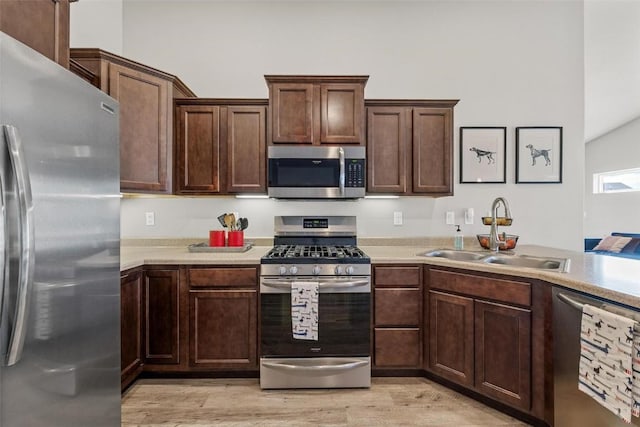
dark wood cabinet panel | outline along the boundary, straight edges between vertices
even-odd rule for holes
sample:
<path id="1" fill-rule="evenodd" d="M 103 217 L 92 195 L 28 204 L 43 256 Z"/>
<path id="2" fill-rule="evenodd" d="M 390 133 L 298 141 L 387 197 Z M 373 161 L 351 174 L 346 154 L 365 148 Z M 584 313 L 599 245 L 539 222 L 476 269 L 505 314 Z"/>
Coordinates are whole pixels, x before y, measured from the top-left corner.
<path id="1" fill-rule="evenodd" d="M 367 112 L 367 160 L 368 164 L 367 173 L 367 192 L 380 192 L 403 193 L 407 192 L 407 150 L 410 145 L 409 135 L 408 114 L 411 110 L 404 107 L 368 107 Z"/>
<path id="2" fill-rule="evenodd" d="M 164 191 L 168 187 L 167 162 L 168 137 L 172 134 L 168 131 L 169 93 L 169 84 L 166 80 L 117 64 L 109 64 L 109 94 L 120 103 L 120 171 L 122 188 L 139 190 Z"/>
<path id="3" fill-rule="evenodd" d="M 266 193 L 266 130 L 267 100 L 253 99 L 230 99 L 191 98 L 176 100 L 177 136 L 176 140 L 177 150 L 175 169 L 177 173 L 176 194 L 217 194 L 221 195 L 243 193 Z"/>
<path id="4" fill-rule="evenodd" d="M 177 107 L 178 124 L 176 169 L 177 173 L 177 193 L 198 193 L 205 192 L 218 193 L 221 189 L 221 175 L 224 165 L 221 164 L 220 143 L 220 106 L 182 105 Z"/>
<path id="5" fill-rule="evenodd" d="M 177 97 L 194 97 L 194 93 L 175 76 L 99 49 L 85 48 L 75 48 L 70 50 L 70 57 L 75 61 L 72 70 L 87 79 L 87 71 L 94 74 L 96 86 L 120 102 L 120 153 L 121 191 L 160 193 L 171 193 L 173 189 L 173 161 L 174 143 L 173 126 L 174 116 L 173 99 Z"/>
<path id="6" fill-rule="evenodd" d="M 422 308 L 421 300 L 422 294 L 420 288 L 376 288 L 374 292 L 374 297 L 375 305 L 374 309 L 375 325 L 378 327 L 412 326 L 419 327 L 422 322 L 421 308 Z"/>
<path id="7" fill-rule="evenodd" d="M 363 142 L 364 138 L 364 84 L 333 83 L 335 84 L 320 84 L 321 131 L 320 144 L 359 144 Z"/>
<path id="8" fill-rule="evenodd" d="M 227 193 L 245 192 L 260 193 L 266 193 L 266 107 L 256 106 L 228 106 L 227 111 L 227 124 L 225 137 L 227 156 L 228 173 L 227 178 Z"/>
<path id="9" fill-rule="evenodd" d="M 314 88 L 313 84 L 307 83 L 276 83 L 271 86 L 271 96 L 270 107 L 271 105 L 272 139 L 272 143 L 283 143 L 312 144 L 314 139 L 313 110 L 313 97 Z"/>
<path id="10" fill-rule="evenodd" d="M 475 348 L 476 361 L 475 380 L 476 387 L 484 394 L 524 410 L 528 411 L 531 406 L 531 311 L 483 301 L 475 301 L 475 323 L 476 327 Z"/>
<path id="11" fill-rule="evenodd" d="M 270 76 L 265 76 L 269 89 L 269 109 L 267 121 L 267 144 L 356 144 L 365 145 L 364 121 L 364 89 L 368 76 Z"/>
<path id="12" fill-rule="evenodd" d="M 459 384 L 472 388 L 474 384 L 474 304 L 473 299 L 460 296 L 433 291 L 429 291 L 429 314 L 430 318 L 429 327 L 429 367 L 432 372 Z"/>
<path id="13" fill-rule="evenodd" d="M 398 287 L 420 286 L 421 282 L 421 266 L 417 265 L 377 266 L 373 266 L 374 281 L 376 288 L 385 286 Z"/>
<path id="14" fill-rule="evenodd" d="M 421 356 L 421 330 L 418 328 L 375 328 L 374 333 L 374 368 L 406 368 L 419 369 L 422 363 Z"/>
<path id="15" fill-rule="evenodd" d="M 418 195 L 445 196 L 453 194 L 453 108 L 458 100 L 384 100 L 365 100 L 367 111 L 367 125 L 368 173 L 367 192 L 383 192 L 404 195 Z"/>
<path id="16" fill-rule="evenodd" d="M 121 316 L 121 385 L 122 389 L 128 386 L 142 370 L 142 276 L 140 271 L 132 271 L 121 275 L 120 293 L 121 292 L 120 302 Z"/>
<path id="17" fill-rule="evenodd" d="M 0 30 L 46 56 L 67 69 L 69 66 L 69 34 L 70 0 L 1 0 L 0 5 Z"/>
<path id="18" fill-rule="evenodd" d="M 257 290 L 235 291 L 213 290 L 190 291 L 190 365 L 196 367 L 235 369 L 257 369 Z"/>
<path id="19" fill-rule="evenodd" d="M 188 282 L 190 286 L 200 288 L 204 287 L 247 288 L 256 288 L 258 280 L 258 267 L 217 267 L 201 268 L 193 267 L 188 270 Z"/>
<path id="20" fill-rule="evenodd" d="M 452 194 L 453 158 L 452 154 L 453 146 L 452 128 L 453 124 L 453 108 L 414 108 L 413 113 L 413 178 L 412 189 L 414 193 L 427 193 L 447 195 Z"/>
<path id="21" fill-rule="evenodd" d="M 145 336 L 144 355 L 145 363 L 156 364 L 179 364 L 179 327 L 180 323 L 179 284 L 179 273 L 177 269 L 173 270 L 145 270 L 144 297 L 145 304 L 144 311 L 145 318 L 144 331 Z"/>

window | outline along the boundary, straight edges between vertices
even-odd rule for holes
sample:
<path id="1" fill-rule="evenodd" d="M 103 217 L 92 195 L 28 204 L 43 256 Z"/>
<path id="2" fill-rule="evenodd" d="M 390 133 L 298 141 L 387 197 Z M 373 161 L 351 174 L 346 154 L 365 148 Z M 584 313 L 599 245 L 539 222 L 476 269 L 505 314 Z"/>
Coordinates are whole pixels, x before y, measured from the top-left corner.
<path id="1" fill-rule="evenodd" d="M 593 174 L 593 194 L 627 192 L 640 191 L 640 168 L 635 169 L 630 169 L 598 173 Z"/>

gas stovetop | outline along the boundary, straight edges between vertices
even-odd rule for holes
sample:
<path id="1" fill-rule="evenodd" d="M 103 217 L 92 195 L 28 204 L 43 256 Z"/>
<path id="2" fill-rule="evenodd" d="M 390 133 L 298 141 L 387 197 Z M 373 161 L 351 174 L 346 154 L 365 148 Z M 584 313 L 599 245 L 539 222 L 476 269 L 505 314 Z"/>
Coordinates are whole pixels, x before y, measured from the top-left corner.
<path id="1" fill-rule="evenodd" d="M 371 261 L 366 254 L 356 246 L 344 245 L 276 245 L 263 257 L 263 261 L 268 260 L 274 261 L 280 263 L 291 261 L 291 262 L 328 263 L 367 263 Z"/>

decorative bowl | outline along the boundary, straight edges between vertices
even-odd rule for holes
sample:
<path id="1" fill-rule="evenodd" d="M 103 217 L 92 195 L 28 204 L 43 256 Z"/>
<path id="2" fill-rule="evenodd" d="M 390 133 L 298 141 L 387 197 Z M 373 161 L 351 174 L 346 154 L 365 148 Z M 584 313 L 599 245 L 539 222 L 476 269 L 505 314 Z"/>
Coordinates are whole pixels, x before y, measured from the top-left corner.
<path id="1" fill-rule="evenodd" d="M 513 220 L 512 218 L 504 217 L 496 217 L 496 222 L 498 226 L 509 226 L 511 225 Z M 487 217 L 482 217 L 482 221 L 484 225 L 491 225 L 493 221 L 491 216 Z"/>
<path id="2" fill-rule="evenodd" d="M 502 233 L 498 234 L 499 242 L 499 250 L 510 250 L 515 248 L 519 235 L 513 235 Z M 490 239 L 489 234 L 478 234 L 477 237 L 479 242 L 482 247 L 486 249 L 490 249 L 489 245 Z"/>

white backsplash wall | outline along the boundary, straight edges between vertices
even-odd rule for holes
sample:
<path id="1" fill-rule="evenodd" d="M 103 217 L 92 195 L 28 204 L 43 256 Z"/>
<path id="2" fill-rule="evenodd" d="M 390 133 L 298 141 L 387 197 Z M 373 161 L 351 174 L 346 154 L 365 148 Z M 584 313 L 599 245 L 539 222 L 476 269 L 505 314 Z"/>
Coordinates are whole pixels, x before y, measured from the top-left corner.
<path id="1" fill-rule="evenodd" d="M 122 205 L 122 237 L 204 235 L 219 213 L 236 209 L 251 220 L 248 236 L 272 236 L 272 216 L 280 214 L 356 214 L 362 236 L 453 236 L 453 227 L 444 225 L 445 211 L 453 209 L 459 217 L 467 206 L 475 208 L 476 224 L 462 227 L 466 236 L 489 230 L 478 223 L 497 195 L 508 199 L 515 219 L 509 231 L 521 236 L 519 243 L 536 243 L 581 251 L 583 234 L 584 167 L 584 99 L 583 2 L 579 1 L 279 1 L 218 1 L 126 0 L 123 4 L 123 55 L 179 76 L 199 97 L 268 97 L 264 74 L 368 74 L 365 98 L 461 99 L 454 111 L 454 134 L 455 196 L 436 199 L 418 197 L 393 200 L 363 200 L 356 202 L 283 202 L 267 200 L 237 200 L 233 198 L 207 198 L 125 199 Z M 507 126 L 507 184 L 459 184 L 459 126 Z M 515 184 L 515 126 L 563 126 L 563 184 Z M 144 211 L 156 211 L 156 227 L 144 227 Z M 393 227 L 393 214 L 395 210 L 404 212 L 405 225 Z M 87 22 L 100 19 L 99 15 L 86 15 Z"/>

